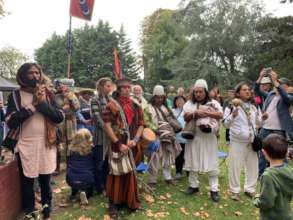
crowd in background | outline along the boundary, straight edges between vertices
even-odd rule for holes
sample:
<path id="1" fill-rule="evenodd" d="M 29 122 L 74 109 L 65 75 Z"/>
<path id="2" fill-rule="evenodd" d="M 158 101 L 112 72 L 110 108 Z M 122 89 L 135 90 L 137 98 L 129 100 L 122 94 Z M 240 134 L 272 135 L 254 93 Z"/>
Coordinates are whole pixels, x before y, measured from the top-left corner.
<path id="1" fill-rule="evenodd" d="M 81 204 L 86 205 L 90 197 L 97 193 L 109 199 L 109 213 L 112 219 L 117 219 L 119 208 L 125 205 L 133 211 L 141 208 L 137 179 L 137 167 L 147 164 L 147 184 L 152 190 L 156 189 L 159 174 L 161 169 L 166 184 L 176 185 L 176 181 L 181 181 L 183 176 L 187 175 L 189 184 L 185 195 L 197 194 L 200 190 L 198 173 L 206 173 L 209 179 L 210 197 L 214 202 L 219 202 L 220 198 L 218 178 L 219 172 L 218 153 L 220 129 L 223 125 L 226 130 L 226 142 L 229 147 L 228 166 L 228 176 L 231 199 L 239 201 L 241 192 L 240 175 L 243 168 L 245 173 L 244 190 L 245 195 L 251 198 L 255 197 L 258 179 L 265 175 L 265 169 L 278 159 L 287 164 L 287 159 L 276 149 L 270 150 L 269 145 L 278 146 L 292 138 L 293 132 L 292 110 L 293 90 L 290 79 L 281 78 L 272 70 L 262 70 L 256 82 L 240 82 L 223 97 L 217 87 L 209 90 L 207 82 L 203 79 L 199 79 L 187 90 L 180 86 L 177 91 L 173 85 L 166 88 L 157 84 L 153 89 L 152 96 L 147 100 L 144 96 L 143 87 L 125 78 L 115 82 L 106 77 L 98 79 L 95 90 L 85 89 L 75 93 L 71 89 L 74 85 L 73 79 L 56 79 L 52 81 L 42 73 L 41 67 L 34 63 L 26 63 L 21 66 L 17 74 L 17 81 L 20 87 L 9 96 L 6 110 L 5 121 L 10 129 L 2 145 L 14 152 L 18 160 L 23 189 L 23 204 L 27 219 L 34 218 L 35 203 L 35 180 L 38 179 L 43 210 L 44 219 L 50 219 L 52 201 L 51 174 L 59 175 L 63 154 L 66 166 L 66 180 L 71 189 L 70 200 L 80 200 Z M 287 179 L 286 184 L 290 185 L 293 181 L 292 170 L 283 174 Z M 285 192 L 279 202 L 290 199 L 293 194 L 292 189 Z M 267 197 L 256 200 L 256 205 L 262 209 Z M 290 214 L 289 207 L 282 206 L 285 217 Z M 273 209 L 269 212 L 263 212 L 262 216 L 271 216 L 275 214 Z M 3 105 L 0 105 L 2 121 L 4 119 Z M 267 183 L 267 179 L 263 178 L 260 183 Z M 278 135 L 273 139 L 267 139 L 272 135 Z M 175 165 L 175 177 L 171 172 Z M 261 143 L 266 139 L 267 146 Z M 272 142 L 280 139 L 279 143 Z M 286 178 L 281 175 L 278 179 Z"/>

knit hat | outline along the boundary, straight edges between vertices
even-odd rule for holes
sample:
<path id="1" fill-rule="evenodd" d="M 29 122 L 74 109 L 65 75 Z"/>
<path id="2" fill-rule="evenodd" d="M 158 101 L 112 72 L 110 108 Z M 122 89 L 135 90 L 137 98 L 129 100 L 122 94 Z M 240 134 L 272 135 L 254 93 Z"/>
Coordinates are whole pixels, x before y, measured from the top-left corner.
<path id="1" fill-rule="evenodd" d="M 261 80 L 260 84 L 271 84 L 272 82 L 270 77 L 263 77 Z"/>
<path id="2" fill-rule="evenodd" d="M 165 95 L 164 88 L 164 87 L 160 85 L 156 85 L 153 90 L 153 96 L 161 96 Z"/>
<path id="3" fill-rule="evenodd" d="M 197 79 L 194 85 L 194 88 L 203 88 L 207 90 L 208 90 L 208 86 L 206 80 L 202 79 L 198 79 L 198 81 Z"/>

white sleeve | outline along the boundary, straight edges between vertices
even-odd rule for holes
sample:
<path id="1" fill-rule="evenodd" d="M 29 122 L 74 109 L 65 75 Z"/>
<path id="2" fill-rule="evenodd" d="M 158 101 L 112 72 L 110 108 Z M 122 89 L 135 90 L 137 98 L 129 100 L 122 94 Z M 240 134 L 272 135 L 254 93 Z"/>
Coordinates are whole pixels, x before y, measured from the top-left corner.
<path id="1" fill-rule="evenodd" d="M 226 107 L 224 113 L 223 120 L 223 124 L 225 128 L 230 128 L 234 119 L 232 115 L 233 109 L 229 108 L 231 107 Z"/>

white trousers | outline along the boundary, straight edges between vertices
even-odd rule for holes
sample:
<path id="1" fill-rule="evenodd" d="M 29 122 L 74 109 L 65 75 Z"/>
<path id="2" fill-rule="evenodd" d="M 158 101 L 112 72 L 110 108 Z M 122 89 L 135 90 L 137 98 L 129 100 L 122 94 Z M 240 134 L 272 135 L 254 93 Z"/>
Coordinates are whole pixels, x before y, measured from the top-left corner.
<path id="1" fill-rule="evenodd" d="M 218 186 L 218 171 L 208 171 L 209 179 L 210 190 L 214 192 L 218 192 L 219 191 Z M 198 188 L 199 186 L 198 176 L 198 172 L 193 171 L 189 171 L 189 186 L 193 188 Z"/>
<path id="2" fill-rule="evenodd" d="M 254 193 L 256 189 L 257 182 L 258 176 L 258 158 L 257 153 L 252 150 L 251 144 L 243 143 L 236 142 L 232 140 L 230 143 L 229 158 L 228 157 L 229 163 L 229 181 L 230 191 L 234 193 L 240 193 L 241 189 L 240 184 L 240 177 L 243 166 L 244 168 L 245 176 L 244 191 L 247 192 Z"/>

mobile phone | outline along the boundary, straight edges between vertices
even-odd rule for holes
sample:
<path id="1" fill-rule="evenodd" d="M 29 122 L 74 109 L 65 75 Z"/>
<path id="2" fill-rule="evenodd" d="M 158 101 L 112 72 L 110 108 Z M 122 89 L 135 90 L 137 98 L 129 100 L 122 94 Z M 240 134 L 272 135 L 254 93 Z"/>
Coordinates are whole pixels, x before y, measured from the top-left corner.
<path id="1" fill-rule="evenodd" d="M 265 68 L 264 71 L 265 72 L 265 76 L 269 76 L 272 70 L 272 67 L 267 67 L 269 68 Z"/>

